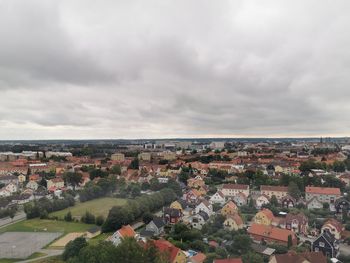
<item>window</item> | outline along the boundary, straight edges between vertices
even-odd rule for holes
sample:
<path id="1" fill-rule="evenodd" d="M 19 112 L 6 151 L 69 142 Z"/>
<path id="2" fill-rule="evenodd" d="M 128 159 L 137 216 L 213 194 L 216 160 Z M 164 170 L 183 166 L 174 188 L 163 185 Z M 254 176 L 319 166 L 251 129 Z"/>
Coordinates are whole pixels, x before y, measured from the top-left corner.
<path id="1" fill-rule="evenodd" d="M 325 243 L 323 242 L 319 242 L 319 246 L 322 247 L 326 246 L 325 245 Z"/>

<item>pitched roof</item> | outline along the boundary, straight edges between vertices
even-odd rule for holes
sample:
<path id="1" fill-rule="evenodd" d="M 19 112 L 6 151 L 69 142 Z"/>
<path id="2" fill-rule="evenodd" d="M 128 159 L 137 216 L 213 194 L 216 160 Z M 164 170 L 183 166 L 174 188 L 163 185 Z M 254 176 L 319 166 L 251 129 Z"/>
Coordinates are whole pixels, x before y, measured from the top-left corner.
<path id="1" fill-rule="evenodd" d="M 305 188 L 305 193 L 316 194 L 333 195 L 340 195 L 341 193 L 339 188 L 321 187 L 312 187 L 310 186 Z"/>
<path id="2" fill-rule="evenodd" d="M 282 192 L 288 192 L 288 187 L 284 186 L 273 186 L 265 185 L 261 185 L 260 188 L 261 191 L 267 191 Z"/>
<path id="3" fill-rule="evenodd" d="M 154 217 L 152 221 L 153 221 L 153 222 L 157 227 L 158 228 L 162 227 L 166 224 L 165 223 L 162 217 Z"/>
<path id="4" fill-rule="evenodd" d="M 199 215 L 205 220 L 203 221 L 207 221 L 209 219 L 209 215 L 205 212 L 203 211 L 199 211 L 198 215 Z"/>
<path id="5" fill-rule="evenodd" d="M 200 263 L 204 262 L 205 258 L 206 260 L 206 255 L 203 253 L 197 253 L 196 255 L 191 257 L 190 259 L 192 263 Z"/>
<path id="6" fill-rule="evenodd" d="M 307 252 L 299 254 L 298 254 L 291 252 L 284 254 L 275 255 L 276 263 L 302 263 L 306 261 L 306 260 L 311 263 L 326 263 L 327 261 L 327 257 L 320 251 L 318 252 Z"/>
<path id="7" fill-rule="evenodd" d="M 238 213 L 236 213 L 232 215 L 228 215 L 227 218 L 230 218 L 235 221 L 238 226 L 243 225 L 243 221 L 241 217 L 240 217 Z"/>
<path id="8" fill-rule="evenodd" d="M 276 240 L 282 241 L 284 242 L 288 242 L 288 236 L 291 235 L 293 239 L 295 236 L 294 232 L 290 231 L 290 230 L 278 228 L 276 227 L 253 223 L 249 229 L 248 228 L 248 233 L 251 234 L 270 238 Z"/>
<path id="9" fill-rule="evenodd" d="M 169 254 L 170 263 L 171 262 L 173 262 L 177 255 L 180 250 L 181 252 L 181 250 L 168 241 L 163 239 L 159 239 L 161 240 L 153 240 L 154 245 L 155 245 L 160 252 L 170 253 Z"/>
<path id="10" fill-rule="evenodd" d="M 242 259 L 240 258 L 233 258 L 231 259 L 216 259 L 215 258 L 214 263 L 243 263 Z"/>
<path id="11" fill-rule="evenodd" d="M 244 190 L 249 190 L 249 185 L 239 184 L 224 184 L 222 188 L 223 189 L 229 189 Z"/>
<path id="12" fill-rule="evenodd" d="M 333 218 L 328 219 L 323 225 L 322 228 L 328 225 L 330 225 L 334 227 L 336 229 L 337 229 L 338 232 L 342 232 L 343 228 L 343 226 L 340 222 Z"/>
<path id="13" fill-rule="evenodd" d="M 274 215 L 273 215 L 272 211 L 266 208 L 264 208 L 259 212 L 257 213 L 263 213 L 268 219 L 272 220 L 274 219 Z"/>
<path id="14" fill-rule="evenodd" d="M 123 227 L 118 230 L 118 234 L 119 233 L 121 237 L 135 237 L 136 234 L 132 227 L 129 225 L 124 225 Z"/>

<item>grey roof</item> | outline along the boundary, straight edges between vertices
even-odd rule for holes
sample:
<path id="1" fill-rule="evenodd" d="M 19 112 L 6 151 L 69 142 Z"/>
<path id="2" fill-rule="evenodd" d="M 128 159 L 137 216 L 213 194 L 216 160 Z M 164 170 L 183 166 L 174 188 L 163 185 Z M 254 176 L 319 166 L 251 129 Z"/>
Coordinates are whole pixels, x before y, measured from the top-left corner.
<path id="1" fill-rule="evenodd" d="M 198 214 L 205 220 L 203 221 L 207 221 L 209 219 L 209 215 L 205 212 L 203 211 L 199 211 L 199 213 Z"/>
<path id="2" fill-rule="evenodd" d="M 149 230 L 144 229 L 140 232 L 140 236 L 146 237 L 150 237 L 154 236 L 155 233 L 154 232 Z"/>
<path id="3" fill-rule="evenodd" d="M 164 226 L 165 224 L 164 220 L 162 219 L 164 218 L 158 217 L 154 217 L 152 221 L 153 221 L 153 223 L 158 227 L 156 228 L 160 228 Z"/>

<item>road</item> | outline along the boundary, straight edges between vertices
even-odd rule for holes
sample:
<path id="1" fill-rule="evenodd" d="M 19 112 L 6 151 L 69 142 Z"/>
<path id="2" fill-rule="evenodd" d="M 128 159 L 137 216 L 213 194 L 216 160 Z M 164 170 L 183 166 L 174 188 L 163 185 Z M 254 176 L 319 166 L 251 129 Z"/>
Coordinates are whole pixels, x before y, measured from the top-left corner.
<path id="1" fill-rule="evenodd" d="M 43 259 L 54 256 L 61 255 L 63 252 L 63 250 L 46 249 L 42 249 L 39 251 L 38 252 L 47 254 L 46 256 L 40 257 L 33 259 L 21 261 L 18 261 L 18 263 L 26 263 L 36 261 L 40 259 L 40 260 Z"/>
<path id="2" fill-rule="evenodd" d="M 14 223 L 19 221 L 27 219 L 26 218 L 26 214 L 24 212 L 20 212 L 18 213 L 17 213 L 13 219 L 13 220 L 10 218 L 6 218 L 0 219 L 0 228 L 1 228 Z"/>

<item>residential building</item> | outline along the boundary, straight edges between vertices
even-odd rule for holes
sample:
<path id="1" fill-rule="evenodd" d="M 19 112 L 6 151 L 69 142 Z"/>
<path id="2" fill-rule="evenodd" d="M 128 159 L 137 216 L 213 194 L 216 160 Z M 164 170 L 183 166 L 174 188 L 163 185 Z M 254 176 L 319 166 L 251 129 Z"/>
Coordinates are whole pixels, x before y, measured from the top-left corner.
<path id="1" fill-rule="evenodd" d="M 271 225 L 274 219 L 274 216 L 270 209 L 264 208 L 262 210 L 257 213 L 256 214 L 253 218 L 252 221 L 257 224 L 260 224 L 268 226 Z"/>
<path id="2" fill-rule="evenodd" d="M 260 189 L 261 194 L 263 194 L 269 197 L 270 198 L 274 195 L 279 200 L 280 200 L 284 197 L 288 195 L 288 187 L 282 186 L 274 186 L 262 185 L 261 184 Z"/>
<path id="3" fill-rule="evenodd" d="M 289 252 L 285 254 L 280 254 L 274 255 L 270 258 L 269 263 L 327 263 L 327 257 L 321 252 L 306 252 L 298 254 L 294 252 Z"/>
<path id="4" fill-rule="evenodd" d="M 311 199 L 315 197 L 316 198 L 322 203 L 327 203 L 334 206 L 335 200 L 341 196 L 341 193 L 339 188 L 321 187 L 312 187 L 310 186 L 305 188 L 305 197 L 307 202 L 311 200 Z"/>
<path id="5" fill-rule="evenodd" d="M 322 251 L 325 256 L 326 256 L 330 258 L 334 258 L 338 256 L 339 250 L 339 246 L 336 240 L 332 234 L 327 231 L 324 231 L 312 244 L 312 250 L 316 252 Z"/>
<path id="6" fill-rule="evenodd" d="M 225 198 L 224 194 L 220 191 L 218 191 L 213 195 L 212 195 L 209 201 L 210 201 L 210 203 L 214 204 L 214 203 L 223 205 L 225 202 L 226 201 Z"/>
<path id="7" fill-rule="evenodd" d="M 265 195 L 266 194 L 262 194 L 258 196 L 255 201 L 256 207 L 258 209 L 259 209 L 264 205 L 266 205 L 270 203 L 269 198 L 270 200 L 269 196 Z"/>
<path id="8" fill-rule="evenodd" d="M 164 220 L 166 224 L 175 224 L 181 220 L 182 216 L 182 214 L 180 210 L 172 208 L 164 208 Z"/>
<path id="9" fill-rule="evenodd" d="M 288 245 L 288 238 L 290 235 L 291 239 L 292 245 L 296 245 L 297 243 L 297 239 L 295 233 L 290 230 L 278 228 L 278 227 L 264 225 L 262 224 L 258 224 L 254 223 L 249 227 L 248 232 L 253 240 L 259 242 L 264 241 L 268 243 L 277 243 L 286 246 Z"/>
<path id="10" fill-rule="evenodd" d="M 164 229 L 165 223 L 163 219 L 164 218 L 158 217 L 154 217 L 152 221 L 146 225 L 146 231 L 150 231 L 153 232 L 154 237 L 155 236 L 159 235 L 164 232 Z"/>
<path id="11" fill-rule="evenodd" d="M 236 231 L 243 228 L 244 226 L 243 221 L 239 214 L 237 213 L 233 214 L 228 214 L 223 224 L 225 229 L 234 230 Z"/>
<path id="12" fill-rule="evenodd" d="M 283 228 L 290 230 L 292 230 L 294 233 L 306 235 L 308 234 L 308 218 L 301 212 L 297 214 L 289 213 L 287 215 L 282 221 L 281 219 L 280 226 Z"/>
<path id="13" fill-rule="evenodd" d="M 326 231 L 332 234 L 336 240 L 337 240 L 341 239 L 341 235 L 344 229 L 343 225 L 340 222 L 333 218 L 330 218 L 324 223 L 321 229 L 321 232 L 326 232 Z"/>
<path id="14" fill-rule="evenodd" d="M 239 193 L 232 198 L 233 200 L 237 205 L 238 206 L 240 206 L 247 205 L 248 201 L 248 196 L 247 196 L 242 192 L 240 193 Z"/>
<path id="15" fill-rule="evenodd" d="M 138 154 L 138 159 L 141 161 L 149 161 L 147 162 L 151 161 L 151 153 L 145 152 L 141 152 L 143 153 Z"/>
<path id="16" fill-rule="evenodd" d="M 117 246 L 122 242 L 123 238 L 129 237 L 134 238 L 136 237 L 136 233 L 130 225 L 124 225 L 124 226 L 115 232 L 109 239 L 113 244 Z"/>
<path id="17" fill-rule="evenodd" d="M 122 153 L 115 153 L 111 155 L 111 160 L 120 162 L 124 162 L 125 160 L 125 155 Z"/>
<path id="18" fill-rule="evenodd" d="M 282 207 L 287 208 L 291 208 L 295 207 L 296 203 L 296 200 L 288 194 L 288 195 L 285 196 L 280 200 Z"/>
<path id="19" fill-rule="evenodd" d="M 205 212 L 210 216 L 213 214 L 213 208 L 211 203 L 210 205 L 210 202 L 206 200 L 204 200 L 200 202 L 195 208 L 195 212 L 197 215 L 200 211 L 204 211 Z"/>
<path id="20" fill-rule="evenodd" d="M 226 198 L 234 197 L 235 196 L 240 193 L 243 193 L 248 197 L 250 193 L 249 189 L 249 185 L 237 184 L 224 184 L 221 190 L 225 197 Z"/>
<path id="21" fill-rule="evenodd" d="M 208 221 L 209 217 L 209 216 L 206 212 L 202 211 L 201 210 L 198 214 L 191 216 L 190 221 L 192 227 L 196 229 L 202 229 L 202 226 Z"/>
<path id="22" fill-rule="evenodd" d="M 221 210 L 221 214 L 225 216 L 230 215 L 236 214 L 238 212 L 238 208 L 236 204 L 232 201 L 230 201 L 226 203 Z"/>
<path id="23" fill-rule="evenodd" d="M 168 256 L 168 262 L 171 263 L 186 263 L 186 256 L 184 252 L 180 249 L 178 248 L 168 241 L 163 239 L 159 239 L 161 240 L 153 240 L 153 242 L 156 248 L 162 253 L 163 253 Z"/>

